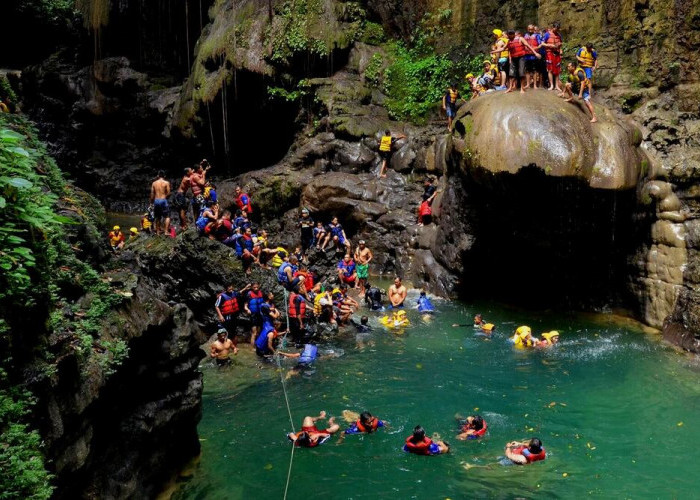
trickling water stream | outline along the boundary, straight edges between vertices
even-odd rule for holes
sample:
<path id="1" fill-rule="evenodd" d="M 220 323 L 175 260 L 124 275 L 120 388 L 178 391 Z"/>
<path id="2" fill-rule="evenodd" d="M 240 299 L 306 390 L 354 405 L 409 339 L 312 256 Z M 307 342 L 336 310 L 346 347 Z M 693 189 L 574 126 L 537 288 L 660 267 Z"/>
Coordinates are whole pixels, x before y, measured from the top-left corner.
<path id="1" fill-rule="evenodd" d="M 700 435 L 700 384 L 696 367 L 688 357 L 678 354 L 632 324 L 610 315 L 535 314 L 487 303 L 461 305 L 440 302 L 438 315 L 427 324 L 413 311 L 408 312 L 414 325 L 400 336 L 378 328 L 367 339 L 348 333 L 321 347 L 343 355 L 318 362 L 313 376 L 292 378 L 287 385 L 296 427 L 305 414 L 316 414 L 321 408 L 338 417 L 344 409 L 359 411 L 367 409 L 390 422 L 390 427 L 370 436 L 350 436 L 339 446 L 336 438 L 317 449 L 296 451 L 288 498 L 446 498 L 579 497 L 585 494 L 608 498 L 689 498 L 696 495 L 700 483 L 692 460 Z M 174 499 L 282 498 L 291 449 L 284 435 L 290 430 L 279 377 L 271 367 L 246 369 L 244 361 L 255 356 L 245 350 L 231 369 L 219 370 L 203 361 L 205 384 L 203 416 L 199 429 L 202 447 L 201 460 L 179 483 Z M 526 467 L 463 468 L 464 463 L 482 465 L 496 462 L 508 440 L 539 436 L 551 456 L 545 462 Z M 409 456 L 401 451 L 402 442 L 416 423 L 450 441 L 454 452 L 438 457 Z M 556 328 L 563 334 L 561 345 L 544 352 L 515 351 L 505 338 L 518 324 L 528 324 L 538 333 Z M 481 441 L 457 442 L 454 414 L 481 413 L 490 425 L 487 437 Z M 468 322 L 476 311 L 498 325 L 498 331 L 490 341 L 474 335 L 473 327 L 452 328 L 452 322 Z"/>

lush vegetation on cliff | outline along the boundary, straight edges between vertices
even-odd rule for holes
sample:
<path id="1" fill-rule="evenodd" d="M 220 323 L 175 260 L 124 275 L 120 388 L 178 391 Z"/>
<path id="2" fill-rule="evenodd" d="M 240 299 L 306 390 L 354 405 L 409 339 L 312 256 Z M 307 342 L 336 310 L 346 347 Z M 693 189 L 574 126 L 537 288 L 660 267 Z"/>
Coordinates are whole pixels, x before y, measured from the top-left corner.
<path id="1" fill-rule="evenodd" d="M 32 406 L 34 399 L 29 389 L 42 385 L 49 388 L 56 373 L 57 360 L 68 355 L 76 356 L 82 366 L 97 365 L 106 374 L 126 355 L 127 349 L 124 341 L 101 339 L 101 325 L 110 309 L 119 304 L 124 298 L 113 292 L 80 247 L 86 244 L 99 245 L 100 239 L 94 222 L 104 216 L 98 203 L 90 196 L 67 183 L 53 160 L 49 157 L 31 125 L 21 116 L 0 114 L 0 270 L 0 308 L 3 312 L 0 322 L 0 438 L 3 444 L 0 448 L 0 498 L 47 498 L 51 495 L 50 474 L 45 470 L 41 439 L 37 431 L 32 429 Z M 78 299 L 88 294 L 91 299 L 79 305 Z"/>

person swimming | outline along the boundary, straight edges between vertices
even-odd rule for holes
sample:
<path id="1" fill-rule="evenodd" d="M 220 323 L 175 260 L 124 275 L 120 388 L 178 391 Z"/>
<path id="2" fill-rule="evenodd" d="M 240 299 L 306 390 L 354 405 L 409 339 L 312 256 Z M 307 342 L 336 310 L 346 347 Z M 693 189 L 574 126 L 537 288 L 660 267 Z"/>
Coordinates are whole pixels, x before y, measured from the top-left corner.
<path id="1" fill-rule="evenodd" d="M 410 325 L 410 321 L 406 316 L 406 312 L 403 310 L 399 310 L 394 312 L 393 312 L 391 317 L 385 316 L 380 319 L 380 323 L 388 327 L 393 328 L 399 328 L 404 327 Z"/>
<path id="2" fill-rule="evenodd" d="M 359 416 L 344 432 L 344 434 L 353 434 L 370 433 L 374 432 L 379 428 L 385 427 L 386 423 L 374 416 L 369 412 L 365 411 L 359 415 Z"/>
<path id="3" fill-rule="evenodd" d="M 421 291 L 419 297 L 417 301 L 417 308 L 420 313 L 431 313 L 435 312 L 435 308 L 430 299 L 427 295 L 425 291 Z"/>
<path id="4" fill-rule="evenodd" d="M 537 339 L 532 336 L 531 332 L 531 328 L 527 326 L 519 326 L 516 330 L 511 340 L 516 348 L 527 348 L 532 347 L 537 344 Z"/>
<path id="5" fill-rule="evenodd" d="M 486 421 L 479 415 L 472 415 L 461 421 L 462 423 L 460 430 L 462 431 L 458 434 L 457 439 L 463 440 L 472 439 L 477 439 L 483 436 L 487 431 L 488 427 Z"/>
<path id="6" fill-rule="evenodd" d="M 441 440 L 434 441 L 430 438 L 426 437 L 424 429 L 419 424 L 414 428 L 412 436 L 407 437 L 403 447 L 403 451 L 414 454 L 421 455 L 435 455 L 448 453 L 450 448 L 448 443 Z"/>
<path id="7" fill-rule="evenodd" d="M 541 334 L 542 339 L 536 344 L 536 347 L 541 348 L 547 348 L 552 346 L 558 343 L 559 339 L 559 331 L 554 330 L 549 332 Z"/>
<path id="8" fill-rule="evenodd" d="M 291 432 L 287 435 L 288 439 L 293 442 L 295 446 L 312 448 L 324 443 L 335 433 L 339 430 L 339 425 L 335 423 L 333 416 L 328 421 L 329 427 L 324 430 L 319 430 L 316 426 L 316 420 L 326 419 L 326 411 L 321 411 L 317 417 L 306 416 L 303 421 L 301 431 L 295 433 Z"/>
<path id="9" fill-rule="evenodd" d="M 546 456 L 546 452 L 542 445 L 541 441 L 538 438 L 534 437 L 527 443 L 523 442 L 513 441 L 507 444 L 505 448 L 505 454 L 507 458 L 512 464 L 521 465 L 526 465 L 538 461 L 545 460 Z"/>

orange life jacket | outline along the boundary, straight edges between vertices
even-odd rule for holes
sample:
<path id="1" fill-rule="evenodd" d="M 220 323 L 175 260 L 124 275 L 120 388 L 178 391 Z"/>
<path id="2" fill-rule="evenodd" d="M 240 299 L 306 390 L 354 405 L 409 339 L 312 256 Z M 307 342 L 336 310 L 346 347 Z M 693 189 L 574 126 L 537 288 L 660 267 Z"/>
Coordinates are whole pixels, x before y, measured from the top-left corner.
<path id="1" fill-rule="evenodd" d="M 357 430 L 364 433 L 365 432 L 370 433 L 376 431 L 378 427 L 379 423 L 379 419 L 375 417 L 373 417 L 373 418 L 370 422 L 368 427 L 365 427 L 359 419 L 357 420 L 355 425 L 356 425 Z"/>
<path id="2" fill-rule="evenodd" d="M 290 318 L 304 318 L 306 310 L 306 302 L 301 295 L 295 293 L 291 293 L 289 299 L 288 314 Z M 299 304 L 299 311 L 297 314 L 297 297 L 301 297 L 302 300 Z"/>

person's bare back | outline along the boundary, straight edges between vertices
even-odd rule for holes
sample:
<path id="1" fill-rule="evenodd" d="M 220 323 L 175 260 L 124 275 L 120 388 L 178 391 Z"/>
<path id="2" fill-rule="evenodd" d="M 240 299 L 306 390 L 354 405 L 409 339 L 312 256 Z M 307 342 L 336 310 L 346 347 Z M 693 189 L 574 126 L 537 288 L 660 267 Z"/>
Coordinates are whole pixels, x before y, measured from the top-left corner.
<path id="1" fill-rule="evenodd" d="M 151 201 L 154 201 L 158 199 L 165 199 L 170 193 L 170 182 L 164 179 L 159 178 L 152 183 L 151 196 Z"/>

